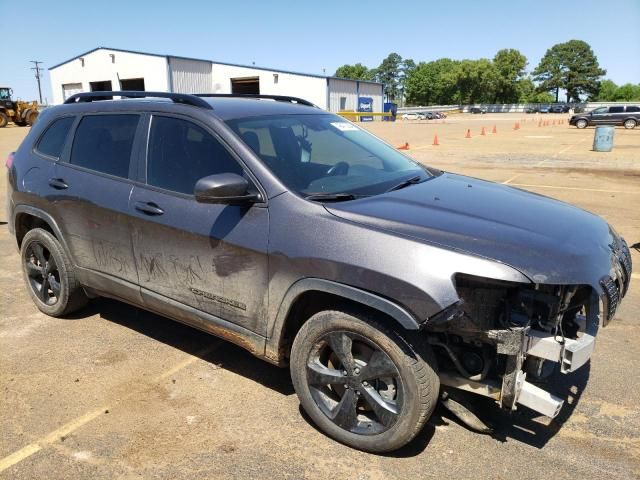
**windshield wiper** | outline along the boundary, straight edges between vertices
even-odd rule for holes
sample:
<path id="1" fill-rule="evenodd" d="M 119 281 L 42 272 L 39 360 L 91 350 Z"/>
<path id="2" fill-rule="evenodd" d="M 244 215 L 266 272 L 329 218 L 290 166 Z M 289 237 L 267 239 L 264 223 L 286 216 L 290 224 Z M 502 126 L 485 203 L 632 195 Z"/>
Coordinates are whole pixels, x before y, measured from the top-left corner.
<path id="1" fill-rule="evenodd" d="M 419 183 L 422 179 L 422 175 L 416 175 L 405 180 L 391 188 L 386 191 L 385 193 L 401 189 L 411 185 Z"/>
<path id="2" fill-rule="evenodd" d="M 365 195 L 358 195 L 347 193 L 336 193 L 332 194 L 328 193 L 313 193 L 315 194 L 310 194 L 304 197 L 306 200 L 321 201 L 344 201 L 353 200 L 359 198 L 365 197 Z"/>

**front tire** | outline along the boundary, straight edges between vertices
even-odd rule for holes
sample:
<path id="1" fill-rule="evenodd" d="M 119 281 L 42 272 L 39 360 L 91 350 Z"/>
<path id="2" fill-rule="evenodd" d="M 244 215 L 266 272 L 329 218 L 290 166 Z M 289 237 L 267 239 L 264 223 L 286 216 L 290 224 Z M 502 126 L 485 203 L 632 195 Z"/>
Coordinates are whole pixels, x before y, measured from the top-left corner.
<path id="1" fill-rule="evenodd" d="M 418 333 L 390 329 L 370 316 L 335 310 L 317 313 L 302 326 L 293 343 L 291 355 L 291 373 L 294 386 L 304 410 L 321 430 L 337 441 L 358 449 L 371 452 L 388 452 L 404 446 L 419 433 L 435 408 L 439 392 L 439 379 L 436 373 L 435 361 L 430 348 Z"/>
<path id="2" fill-rule="evenodd" d="M 6 127 L 9 121 L 9 119 L 7 115 L 3 112 L 0 112 L 0 128 Z"/>
<path id="3" fill-rule="evenodd" d="M 588 126 L 588 122 L 587 121 L 583 119 L 578 119 L 575 124 L 578 129 L 583 129 L 587 127 Z"/>
<path id="4" fill-rule="evenodd" d="M 36 228 L 28 231 L 21 243 L 21 254 L 23 275 L 29 294 L 39 310 L 50 316 L 57 317 L 66 315 L 75 311 L 86 305 L 88 298 L 76 278 L 73 267 L 58 241 L 52 234 L 42 228 Z"/>
<path id="5" fill-rule="evenodd" d="M 636 120 L 632 119 L 626 119 L 624 123 L 624 128 L 627 129 L 633 129 L 635 128 L 637 124 Z"/>

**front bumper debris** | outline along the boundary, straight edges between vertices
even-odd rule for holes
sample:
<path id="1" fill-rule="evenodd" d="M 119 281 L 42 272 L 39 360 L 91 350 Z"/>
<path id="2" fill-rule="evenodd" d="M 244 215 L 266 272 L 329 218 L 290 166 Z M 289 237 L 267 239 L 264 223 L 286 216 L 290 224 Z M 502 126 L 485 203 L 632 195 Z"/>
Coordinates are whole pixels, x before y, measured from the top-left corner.
<path id="1" fill-rule="evenodd" d="M 562 373 L 572 373 L 586 364 L 594 351 L 596 337 L 601 320 L 600 311 L 600 298 L 593 292 L 585 316 L 577 315 L 577 320 L 580 325 L 580 336 L 576 339 L 558 338 L 545 332 L 530 329 L 526 334 L 523 349 L 526 356 L 532 356 L 558 363 Z M 563 400 L 526 381 L 526 373 L 519 371 L 517 377 L 515 397 L 516 403 L 524 405 L 544 415 L 553 418 L 558 414 L 563 404 Z"/>
<path id="2" fill-rule="evenodd" d="M 578 338 L 572 339 L 553 336 L 548 333 L 526 327 L 507 330 L 489 330 L 489 336 L 495 340 L 497 345 L 497 353 L 506 356 L 506 368 L 501 382 L 488 380 L 479 381 L 441 373 L 440 380 L 443 385 L 479 394 L 495 399 L 504 409 L 515 410 L 519 404 L 551 418 L 557 416 L 563 406 L 564 400 L 527 381 L 527 373 L 523 370 L 524 361 L 529 357 L 534 357 L 559 364 L 560 371 L 565 374 L 576 371 L 587 363 L 593 352 L 603 309 L 601 300 L 595 292 L 591 297 L 585 315 L 576 317 L 581 329 Z"/>

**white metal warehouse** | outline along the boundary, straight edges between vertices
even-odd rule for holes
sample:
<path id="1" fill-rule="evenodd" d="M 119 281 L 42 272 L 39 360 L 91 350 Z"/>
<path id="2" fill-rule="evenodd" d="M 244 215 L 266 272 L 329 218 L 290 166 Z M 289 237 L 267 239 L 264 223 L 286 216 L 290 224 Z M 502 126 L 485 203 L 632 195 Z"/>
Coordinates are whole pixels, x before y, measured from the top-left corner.
<path id="1" fill-rule="evenodd" d="M 342 79 L 334 77 L 225 63 L 207 60 L 99 47 L 49 68 L 54 104 L 59 104 L 74 93 L 92 91 L 125 90 L 140 90 L 185 93 L 243 93 L 297 96 L 330 111 L 358 111 L 361 103 L 371 99 L 372 111 L 381 113 L 383 106 L 383 86 L 379 83 L 366 81 Z"/>

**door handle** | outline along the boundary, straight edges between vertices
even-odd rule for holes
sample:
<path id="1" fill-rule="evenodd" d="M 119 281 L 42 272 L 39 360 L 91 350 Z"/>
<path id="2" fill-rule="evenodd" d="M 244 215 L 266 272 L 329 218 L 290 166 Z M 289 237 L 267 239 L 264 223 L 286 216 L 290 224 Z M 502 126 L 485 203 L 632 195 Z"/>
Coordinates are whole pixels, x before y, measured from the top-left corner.
<path id="1" fill-rule="evenodd" d="M 152 202 L 136 202 L 135 207 L 137 210 L 142 212 L 148 215 L 161 215 L 165 212 L 158 205 Z"/>
<path id="2" fill-rule="evenodd" d="M 50 178 L 48 182 L 50 186 L 54 188 L 60 190 L 69 188 L 68 187 L 68 185 L 63 179 L 59 178 Z"/>

